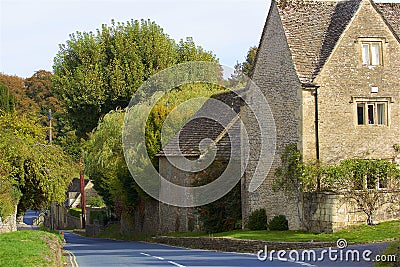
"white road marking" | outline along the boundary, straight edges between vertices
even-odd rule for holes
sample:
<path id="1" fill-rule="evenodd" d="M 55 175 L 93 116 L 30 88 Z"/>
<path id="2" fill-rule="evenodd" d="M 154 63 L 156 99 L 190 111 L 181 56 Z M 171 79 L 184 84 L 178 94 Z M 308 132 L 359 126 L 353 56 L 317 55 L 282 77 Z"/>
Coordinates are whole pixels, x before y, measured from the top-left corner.
<path id="1" fill-rule="evenodd" d="M 163 261 L 166 259 L 158 256 L 154 256 L 146 253 L 141 252 L 143 253 L 139 253 L 142 255 L 155 258 L 159 260 Z M 179 264 L 173 261 L 166 261 L 169 263 L 178 267 L 186 267 L 186 266 Z"/>
<path id="2" fill-rule="evenodd" d="M 168 261 L 168 263 L 172 264 L 179 267 L 185 267 L 185 266 L 172 261 Z"/>
<path id="3" fill-rule="evenodd" d="M 141 255 L 150 256 L 152 256 L 146 253 L 140 253 Z"/>

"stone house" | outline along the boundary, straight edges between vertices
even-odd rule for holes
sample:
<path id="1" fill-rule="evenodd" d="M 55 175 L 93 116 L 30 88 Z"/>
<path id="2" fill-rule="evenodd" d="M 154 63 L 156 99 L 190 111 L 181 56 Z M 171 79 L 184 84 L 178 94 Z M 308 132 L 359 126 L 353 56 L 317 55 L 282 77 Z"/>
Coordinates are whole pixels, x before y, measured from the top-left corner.
<path id="1" fill-rule="evenodd" d="M 400 3 L 375 3 L 369 0 L 329 1 L 305 0 L 282 0 L 278 2 L 272 1 L 263 31 L 259 46 L 252 78 L 262 91 L 268 101 L 274 117 L 277 132 L 276 151 L 272 167 L 263 184 L 255 192 L 248 192 L 248 187 L 258 157 L 259 133 L 256 127 L 250 127 L 256 123 L 246 108 L 241 111 L 250 131 L 250 160 L 243 179 L 242 195 L 243 221 L 254 209 L 265 208 L 269 219 L 276 215 L 283 214 L 289 219 L 289 228 L 294 229 L 302 228 L 297 210 L 297 204 L 282 193 L 273 191 L 274 170 L 280 165 L 280 157 L 285 146 L 295 143 L 305 159 L 317 159 L 327 164 L 334 164 L 345 158 L 361 158 L 392 159 L 397 156 L 393 146 L 400 143 Z M 310 206 L 313 211 L 310 216 L 313 223 L 311 231 L 334 231 L 348 225 L 367 221 L 366 217 L 353 206 L 340 202 L 341 195 L 329 193 L 316 195 L 312 203 L 302 203 L 303 207 Z M 382 208 L 378 213 L 378 221 L 400 218 L 400 207 Z"/>

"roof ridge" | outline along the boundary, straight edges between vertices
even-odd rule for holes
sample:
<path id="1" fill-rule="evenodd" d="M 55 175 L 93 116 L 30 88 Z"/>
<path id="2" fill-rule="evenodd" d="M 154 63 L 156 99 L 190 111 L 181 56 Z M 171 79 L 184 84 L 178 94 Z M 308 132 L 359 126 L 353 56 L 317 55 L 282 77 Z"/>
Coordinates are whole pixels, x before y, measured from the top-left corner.
<path id="1" fill-rule="evenodd" d="M 279 8 L 284 8 L 287 6 L 301 6 L 302 4 L 306 5 L 307 4 L 336 4 L 340 2 L 346 2 L 355 1 L 353 0 L 275 0 Z"/>

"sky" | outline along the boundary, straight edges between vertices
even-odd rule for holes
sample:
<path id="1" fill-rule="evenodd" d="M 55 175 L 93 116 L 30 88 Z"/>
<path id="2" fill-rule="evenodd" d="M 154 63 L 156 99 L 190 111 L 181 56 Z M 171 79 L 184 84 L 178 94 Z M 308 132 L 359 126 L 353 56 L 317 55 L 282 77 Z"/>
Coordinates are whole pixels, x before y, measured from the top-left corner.
<path id="1" fill-rule="evenodd" d="M 69 34 L 79 31 L 84 32 L 96 31 L 103 24 L 111 24 L 112 18 L 117 22 L 124 22 L 139 19 L 149 19 L 160 25 L 169 36 L 177 41 L 183 38 L 192 37 L 195 43 L 202 46 L 205 50 L 213 52 L 219 59 L 221 64 L 232 67 L 238 62 L 244 62 L 249 47 L 258 45 L 271 1 L 269 0 L 136 0 L 14 0 L 0 0 L 0 72 L 9 75 L 15 75 L 26 78 L 32 76 L 34 72 L 42 69 L 52 71 L 53 60 L 58 51 L 58 45 L 66 43 L 69 38 Z"/>

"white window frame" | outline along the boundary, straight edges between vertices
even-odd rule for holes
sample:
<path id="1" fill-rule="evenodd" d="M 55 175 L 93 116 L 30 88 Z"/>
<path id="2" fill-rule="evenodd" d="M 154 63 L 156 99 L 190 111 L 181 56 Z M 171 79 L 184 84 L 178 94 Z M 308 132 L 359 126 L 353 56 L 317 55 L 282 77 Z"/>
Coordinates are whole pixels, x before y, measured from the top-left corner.
<path id="1" fill-rule="evenodd" d="M 357 101 L 356 109 L 357 117 L 357 125 L 370 125 L 387 126 L 388 124 L 388 102 L 386 101 Z M 359 117 L 359 108 L 362 107 L 363 109 L 363 122 L 364 123 L 360 124 Z M 378 108 L 378 106 L 384 105 L 383 123 L 381 119 L 383 117 Z M 371 108 L 372 109 L 372 113 L 370 113 Z"/>
<path id="2" fill-rule="evenodd" d="M 359 39 L 361 54 L 361 62 L 363 66 L 382 66 L 383 64 L 384 47 L 385 39 L 383 38 L 370 38 L 360 37 Z M 376 52 L 375 48 L 377 48 L 377 54 Z"/>
<path id="3" fill-rule="evenodd" d="M 392 97 L 362 97 L 352 96 L 350 103 L 354 103 L 355 116 L 354 114 L 355 122 L 355 126 L 379 126 L 381 127 L 386 126 L 390 126 L 390 104 L 394 102 Z M 370 123 L 368 108 L 369 105 L 373 106 L 373 122 Z M 360 124 L 359 115 L 359 108 L 363 107 L 363 116 L 362 118 L 363 122 L 364 123 Z M 383 115 L 381 112 L 382 110 L 381 105 L 383 105 Z"/>

